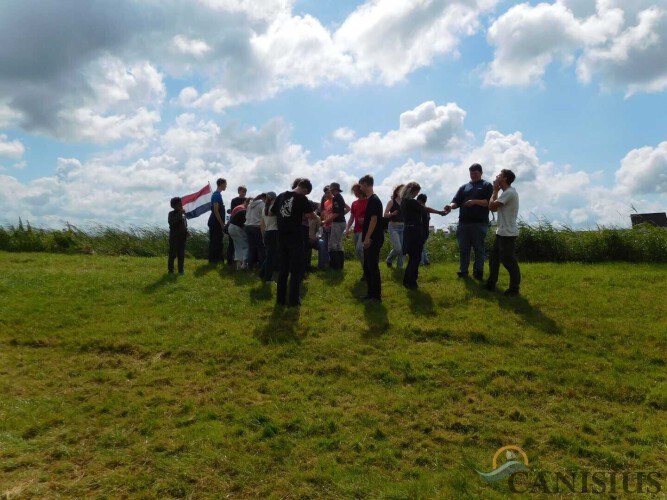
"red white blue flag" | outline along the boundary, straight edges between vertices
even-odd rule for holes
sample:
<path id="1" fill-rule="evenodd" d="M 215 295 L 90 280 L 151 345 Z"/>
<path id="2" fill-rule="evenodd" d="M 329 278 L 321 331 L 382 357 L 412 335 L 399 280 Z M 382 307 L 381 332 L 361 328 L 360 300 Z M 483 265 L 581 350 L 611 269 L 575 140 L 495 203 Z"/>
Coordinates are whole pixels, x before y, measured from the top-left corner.
<path id="1" fill-rule="evenodd" d="M 210 184 L 209 184 L 197 192 L 182 197 L 182 203 L 185 213 L 186 218 L 189 219 L 195 218 L 206 212 L 211 211 L 211 196 L 212 190 Z"/>

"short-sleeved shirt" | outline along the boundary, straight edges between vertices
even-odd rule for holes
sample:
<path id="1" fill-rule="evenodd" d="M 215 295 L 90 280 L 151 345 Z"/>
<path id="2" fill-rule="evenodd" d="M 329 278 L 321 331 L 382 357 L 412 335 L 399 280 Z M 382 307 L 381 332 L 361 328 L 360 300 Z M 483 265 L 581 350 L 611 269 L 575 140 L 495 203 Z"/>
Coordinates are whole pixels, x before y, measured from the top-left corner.
<path id="1" fill-rule="evenodd" d="M 332 204 L 332 211 L 336 216 L 333 221 L 337 223 L 345 222 L 345 203 L 344 199 L 340 193 L 338 193 L 333 197 Z"/>
<path id="2" fill-rule="evenodd" d="M 292 191 L 287 191 L 280 194 L 269 211 L 277 216 L 278 228 L 280 234 L 286 236 L 293 235 L 301 237 L 302 223 L 303 216 L 313 212 L 313 206 L 305 195 Z"/>
<path id="3" fill-rule="evenodd" d="M 501 205 L 497 211 L 497 219 L 498 223 L 497 227 L 496 234 L 500 236 L 519 236 L 519 231 L 517 221 L 519 206 L 519 197 L 517 191 L 512 187 L 510 187 L 506 190 L 496 199 Z"/>
<path id="4" fill-rule="evenodd" d="M 470 207 L 465 207 L 464 202 L 471 200 L 489 200 L 493 192 L 493 188 L 492 184 L 484 180 L 479 180 L 477 183 L 469 182 L 460 187 L 452 201 L 459 206 L 459 223 L 488 223 L 489 219 L 489 211 L 488 207 L 482 207 L 477 205 Z"/>
<path id="5" fill-rule="evenodd" d="M 368 200 L 369 199 L 363 198 L 353 201 L 351 207 L 350 212 L 352 215 L 354 222 L 354 233 L 358 233 L 362 232 L 365 215 L 366 208 Z"/>
<path id="6" fill-rule="evenodd" d="M 216 191 L 211 195 L 211 213 L 209 217 L 208 225 L 210 226 L 213 224 L 219 224 L 215 216 L 214 208 L 214 204 L 217 203 L 219 204 L 219 210 L 220 216 L 224 224 L 225 218 L 225 208 L 221 193 L 222 192 Z"/>
<path id="7" fill-rule="evenodd" d="M 382 203 L 375 193 L 368 199 L 362 228 L 362 238 L 365 239 L 367 234 L 372 217 L 376 215 L 377 221 L 374 230 L 370 237 L 372 241 L 383 241 L 384 237 L 384 234 L 382 226 L 383 208 Z"/>

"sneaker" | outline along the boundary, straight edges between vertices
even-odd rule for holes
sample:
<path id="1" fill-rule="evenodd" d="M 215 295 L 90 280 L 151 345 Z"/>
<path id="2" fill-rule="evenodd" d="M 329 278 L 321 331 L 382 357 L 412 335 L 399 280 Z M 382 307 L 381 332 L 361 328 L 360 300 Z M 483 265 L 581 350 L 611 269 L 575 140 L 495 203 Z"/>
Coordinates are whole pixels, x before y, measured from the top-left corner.
<path id="1" fill-rule="evenodd" d="M 460 271 L 456 273 L 459 278 L 466 278 L 468 277 L 468 273 L 464 273 Z"/>
<path id="2" fill-rule="evenodd" d="M 508 289 L 502 294 L 505 296 L 517 296 L 519 295 L 519 291 L 518 290 Z"/>
<path id="3" fill-rule="evenodd" d="M 408 289 L 413 289 L 413 290 L 418 288 L 418 284 L 416 283 L 404 283 L 403 286 Z"/>
<path id="4" fill-rule="evenodd" d="M 482 274 L 474 274 L 473 277 L 474 279 L 479 281 L 483 281 L 483 279 L 484 279 Z"/>
<path id="5" fill-rule="evenodd" d="M 184 276 L 186 274 L 184 272 L 180 272 L 178 273 L 180 276 Z"/>
<path id="6" fill-rule="evenodd" d="M 496 290 L 496 285 L 493 283 L 491 283 L 487 282 L 484 287 L 487 290 L 492 292 Z"/>

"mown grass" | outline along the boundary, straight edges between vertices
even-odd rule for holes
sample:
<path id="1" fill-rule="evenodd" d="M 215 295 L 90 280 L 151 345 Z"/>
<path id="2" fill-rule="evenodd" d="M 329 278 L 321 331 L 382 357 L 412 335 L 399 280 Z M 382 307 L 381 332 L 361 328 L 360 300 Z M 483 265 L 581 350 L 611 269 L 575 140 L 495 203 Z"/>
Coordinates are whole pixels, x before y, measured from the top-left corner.
<path id="1" fill-rule="evenodd" d="M 522 297 L 508 298 L 481 290 L 476 282 L 456 279 L 454 263 L 422 267 L 419 291 L 405 291 L 397 271 L 383 268 L 384 304 L 362 306 L 358 264 L 348 262 L 343 276 L 321 272 L 308 278 L 301 310 L 274 308 L 274 288 L 260 285 L 254 276 L 188 259 L 184 278 L 164 275 L 165 259 L 0 252 L 0 497 L 225 497 L 504 498 L 510 493 L 505 480 L 488 486 L 478 478 L 475 470 L 490 471 L 492 454 L 502 445 L 517 444 L 528 453 L 531 467 L 540 470 L 667 470 L 667 323 L 664 312 L 667 267 L 660 264 L 523 264 Z"/>

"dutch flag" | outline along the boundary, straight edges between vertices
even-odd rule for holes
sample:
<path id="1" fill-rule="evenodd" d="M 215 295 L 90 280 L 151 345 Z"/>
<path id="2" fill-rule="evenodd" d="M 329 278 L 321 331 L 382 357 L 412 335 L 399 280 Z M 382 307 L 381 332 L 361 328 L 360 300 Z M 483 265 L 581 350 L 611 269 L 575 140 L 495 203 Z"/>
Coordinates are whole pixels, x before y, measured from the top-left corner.
<path id="1" fill-rule="evenodd" d="M 197 192 L 182 197 L 182 203 L 185 213 L 186 218 L 189 219 L 195 218 L 206 212 L 211 211 L 211 196 L 212 190 L 210 184 L 209 184 Z"/>

